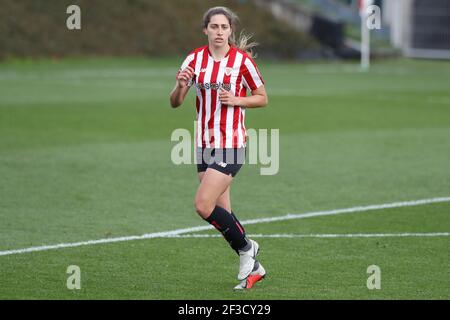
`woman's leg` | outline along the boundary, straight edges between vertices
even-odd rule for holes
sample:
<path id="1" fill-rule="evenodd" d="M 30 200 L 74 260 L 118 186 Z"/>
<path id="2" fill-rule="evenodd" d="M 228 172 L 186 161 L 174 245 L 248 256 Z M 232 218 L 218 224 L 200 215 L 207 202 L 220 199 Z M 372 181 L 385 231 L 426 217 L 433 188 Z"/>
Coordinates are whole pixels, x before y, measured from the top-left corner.
<path id="1" fill-rule="evenodd" d="M 230 186 L 233 179 L 231 176 L 222 173 L 213 169 L 209 168 L 202 174 L 200 185 L 199 185 L 195 199 L 195 207 L 197 212 L 203 219 L 207 219 L 216 206 L 217 202 Z M 226 198 L 221 199 L 226 201 Z M 229 204 L 226 205 L 229 207 Z"/>
<path id="2" fill-rule="evenodd" d="M 243 227 L 238 219 L 234 214 L 231 208 L 231 198 L 230 193 L 231 185 L 229 185 L 227 189 L 220 196 L 215 205 L 223 208 L 232 215 L 235 220 L 238 224 L 240 228 L 241 228 L 244 235 L 245 236 L 246 236 L 244 227 Z M 205 173 L 205 172 L 198 172 L 198 176 L 200 183 Z M 236 249 L 236 253 L 239 254 L 237 250 Z"/>
<path id="3" fill-rule="evenodd" d="M 229 200 L 225 191 L 229 188 L 233 178 L 230 176 L 211 168 L 208 168 L 202 177 L 195 199 L 195 207 L 198 214 L 205 220 L 219 230 L 232 247 L 237 253 L 240 249 L 246 251 L 251 248 L 251 244 L 245 236 L 245 233 L 241 225 L 229 211 L 222 207 L 217 205 L 219 198 L 223 195 L 222 199 L 225 203 L 225 205 L 229 207 Z"/>
<path id="4" fill-rule="evenodd" d="M 225 191 L 220 195 L 216 203 L 216 205 L 223 208 L 229 212 L 232 213 L 231 205 L 230 192 L 231 185 L 229 185 Z M 205 172 L 199 172 L 198 175 L 199 181 L 201 182 Z"/>
<path id="5" fill-rule="evenodd" d="M 229 185 L 227 189 L 220 196 L 215 205 L 223 208 L 231 214 L 242 230 L 245 237 L 245 230 L 244 228 L 238 219 L 234 214 L 231 207 L 231 197 L 230 193 L 231 185 Z M 199 181 L 201 182 L 205 172 L 199 172 L 198 175 Z"/>
<path id="6" fill-rule="evenodd" d="M 251 245 L 245 235 L 244 229 L 231 211 L 230 204 L 229 189 L 233 178 L 230 176 L 209 167 L 201 177 L 201 181 L 195 199 L 195 207 L 198 214 L 205 220 L 211 224 L 222 233 L 224 237 L 235 251 L 243 250 L 245 251 L 249 249 Z M 223 206 L 218 205 L 219 200 L 221 201 Z"/>
<path id="7" fill-rule="evenodd" d="M 248 277 L 255 267 L 256 261 L 256 255 L 258 252 L 258 245 L 255 241 L 247 239 L 244 231 L 240 224 L 230 212 L 223 208 L 217 205 L 217 201 L 229 188 L 233 178 L 229 175 L 223 173 L 209 167 L 202 177 L 195 199 L 195 207 L 198 214 L 205 220 L 216 228 L 220 232 L 230 245 L 240 256 L 240 265 L 238 279 L 242 280 Z"/>

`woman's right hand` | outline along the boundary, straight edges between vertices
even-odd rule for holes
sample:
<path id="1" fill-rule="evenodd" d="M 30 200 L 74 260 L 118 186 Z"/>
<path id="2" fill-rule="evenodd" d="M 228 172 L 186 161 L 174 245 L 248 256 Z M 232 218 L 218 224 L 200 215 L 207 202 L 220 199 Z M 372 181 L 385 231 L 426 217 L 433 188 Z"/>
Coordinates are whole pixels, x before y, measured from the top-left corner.
<path id="1" fill-rule="evenodd" d="M 188 66 L 187 68 L 178 73 L 176 80 L 177 80 L 177 84 L 179 88 L 183 88 L 187 87 L 188 84 L 191 79 L 193 78 L 194 74 L 194 70 L 192 67 Z"/>

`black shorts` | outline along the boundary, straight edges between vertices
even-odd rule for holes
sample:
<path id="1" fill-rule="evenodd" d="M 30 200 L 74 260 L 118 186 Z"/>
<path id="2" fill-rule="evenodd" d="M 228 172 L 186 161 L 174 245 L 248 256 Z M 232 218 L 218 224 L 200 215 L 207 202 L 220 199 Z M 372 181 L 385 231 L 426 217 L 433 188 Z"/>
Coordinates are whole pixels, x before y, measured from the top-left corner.
<path id="1" fill-rule="evenodd" d="M 202 148 L 198 147 L 196 159 L 197 167 L 197 172 L 203 172 L 210 168 L 214 169 L 227 175 L 235 176 L 245 162 L 245 148 Z"/>

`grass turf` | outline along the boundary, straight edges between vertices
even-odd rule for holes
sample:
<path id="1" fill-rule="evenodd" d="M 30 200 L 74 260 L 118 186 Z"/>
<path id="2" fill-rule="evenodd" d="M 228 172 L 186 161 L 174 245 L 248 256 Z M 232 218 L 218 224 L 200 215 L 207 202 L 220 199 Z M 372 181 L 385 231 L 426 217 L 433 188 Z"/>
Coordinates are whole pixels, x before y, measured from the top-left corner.
<path id="1" fill-rule="evenodd" d="M 195 109 L 193 92 L 181 109 L 171 110 L 167 101 L 180 60 L 106 59 L 68 60 L 58 61 L 13 61 L 0 64 L 0 250 L 179 229 L 204 224 L 194 213 L 192 201 L 197 185 L 195 169 L 191 166 L 174 166 L 170 160 L 170 134 L 176 127 L 192 130 Z M 242 220 L 246 219 L 450 195 L 450 96 L 448 90 L 450 62 L 395 60 L 375 63 L 370 73 L 361 73 L 354 64 L 303 64 L 259 62 L 269 95 L 270 105 L 264 109 L 247 111 L 246 128 L 280 128 L 280 172 L 274 176 L 259 176 L 259 166 L 245 165 L 231 188 L 233 209 Z M 271 275 L 254 292 L 234 293 L 236 260 L 222 239 L 157 239 L 0 257 L 0 298 L 69 298 L 203 299 L 402 298 L 448 298 L 449 248 L 448 236 L 435 238 L 331 239 L 260 239 L 263 249 L 261 258 Z M 432 205 L 249 226 L 249 233 L 449 232 L 448 204 Z M 66 269 L 69 264 L 78 264 L 82 271 L 82 290 L 74 292 L 65 289 Z M 378 264 L 382 271 L 382 290 L 370 292 L 365 285 L 369 264 Z"/>

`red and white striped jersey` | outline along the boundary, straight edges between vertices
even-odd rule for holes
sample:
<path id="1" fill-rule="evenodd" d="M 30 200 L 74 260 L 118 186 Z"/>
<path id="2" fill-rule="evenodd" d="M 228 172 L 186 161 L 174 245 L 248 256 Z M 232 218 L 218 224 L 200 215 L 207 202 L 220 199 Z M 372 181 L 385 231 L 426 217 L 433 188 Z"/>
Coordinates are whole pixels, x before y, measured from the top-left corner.
<path id="1" fill-rule="evenodd" d="M 195 85 L 197 94 L 196 101 L 197 121 L 195 138 L 197 147 L 218 148 L 240 148 L 246 146 L 245 109 L 238 106 L 222 105 L 219 100 L 219 88 L 230 91 L 236 96 L 245 97 L 248 89 L 252 91 L 265 84 L 253 59 L 244 52 L 233 46 L 222 60 L 214 62 L 207 45 L 193 50 L 185 59 L 180 70 L 184 70 L 187 66 L 191 66 L 195 71 L 195 75 L 189 85 Z"/>

